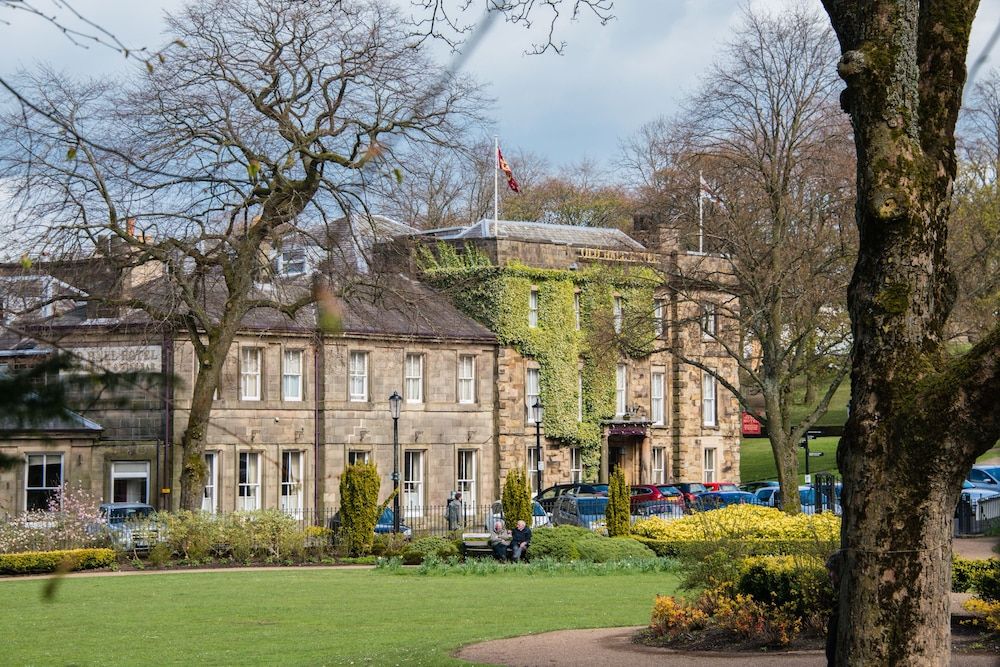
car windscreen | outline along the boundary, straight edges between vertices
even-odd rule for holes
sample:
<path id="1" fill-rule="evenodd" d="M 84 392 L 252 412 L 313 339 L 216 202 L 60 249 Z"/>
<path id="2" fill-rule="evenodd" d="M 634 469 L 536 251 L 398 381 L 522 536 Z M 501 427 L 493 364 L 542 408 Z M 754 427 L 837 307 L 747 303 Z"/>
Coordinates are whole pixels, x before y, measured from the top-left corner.
<path id="1" fill-rule="evenodd" d="M 657 489 L 664 495 L 673 496 L 680 495 L 681 492 L 675 487 L 671 486 L 657 486 Z"/>
<path id="2" fill-rule="evenodd" d="M 137 508 L 114 508 L 109 511 L 109 521 L 113 523 L 122 523 L 127 521 L 140 520 L 145 518 L 154 512 L 152 508 L 146 508 L 141 507 Z"/>
<path id="3" fill-rule="evenodd" d="M 596 498 L 594 499 L 582 499 L 578 500 L 579 513 L 582 515 L 593 515 L 604 514 L 609 499 L 603 498 Z"/>
<path id="4" fill-rule="evenodd" d="M 688 485 L 689 487 L 689 493 L 693 494 L 706 492 L 707 488 L 703 485 L 699 483 L 693 483 Z"/>

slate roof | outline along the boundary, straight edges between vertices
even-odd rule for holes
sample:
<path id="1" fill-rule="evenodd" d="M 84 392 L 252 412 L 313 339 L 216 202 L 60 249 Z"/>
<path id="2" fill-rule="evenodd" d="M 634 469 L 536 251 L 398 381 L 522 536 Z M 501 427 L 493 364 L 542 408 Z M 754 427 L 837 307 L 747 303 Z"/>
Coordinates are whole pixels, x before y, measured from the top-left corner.
<path id="1" fill-rule="evenodd" d="M 501 220 L 497 221 L 485 219 L 466 227 L 457 227 L 429 230 L 427 234 L 441 238 L 453 239 L 498 238 L 573 246 L 642 251 L 646 250 L 643 245 L 617 228 L 602 228 L 534 222 Z"/>
<path id="2" fill-rule="evenodd" d="M 16 433 L 21 432 L 29 433 L 42 432 L 83 432 L 97 435 L 104 430 L 101 425 L 75 412 L 64 409 L 63 414 L 39 420 L 33 420 L 29 422 L 20 423 L 9 417 L 0 417 L 0 432 Z"/>

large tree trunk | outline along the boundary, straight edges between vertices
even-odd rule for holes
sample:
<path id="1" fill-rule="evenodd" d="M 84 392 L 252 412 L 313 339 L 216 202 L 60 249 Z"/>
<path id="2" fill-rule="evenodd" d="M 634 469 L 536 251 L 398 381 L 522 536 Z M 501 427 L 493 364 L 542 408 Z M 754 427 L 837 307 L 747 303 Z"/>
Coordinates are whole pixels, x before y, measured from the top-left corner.
<path id="1" fill-rule="evenodd" d="M 798 490 L 798 457 L 797 444 L 790 435 L 790 420 L 788 416 L 789 407 L 787 397 L 782 395 L 782 389 L 777 382 L 767 382 L 764 391 L 765 409 L 768 419 L 768 435 L 776 467 L 780 490 L 782 508 L 786 513 L 795 514 L 801 512 Z"/>
<path id="2" fill-rule="evenodd" d="M 192 398 L 186 426 L 181 438 L 181 448 L 182 462 L 180 480 L 180 508 L 193 511 L 200 510 L 202 506 L 203 493 L 207 472 L 204 456 L 215 393 L 219 385 L 222 367 L 232 343 L 233 334 L 224 339 L 211 341 L 198 366 L 198 370 L 192 391 Z"/>
<path id="3" fill-rule="evenodd" d="M 998 436 L 998 369 L 996 335 L 961 360 L 949 360 L 943 345 L 943 327 L 954 300 L 954 280 L 946 261 L 946 226 L 955 172 L 954 130 L 963 88 L 968 37 L 977 2 L 970 0 L 932 3 L 915 0 L 823 0 L 844 50 L 839 70 L 847 85 L 841 102 L 852 118 L 858 155 L 858 223 L 861 247 L 848 298 L 854 336 L 851 415 L 837 455 L 844 478 L 842 543 L 847 555 L 840 596 L 837 665 L 948 665 L 950 658 L 948 609 L 952 518 L 961 480 L 978 453 L 985 451 Z"/>

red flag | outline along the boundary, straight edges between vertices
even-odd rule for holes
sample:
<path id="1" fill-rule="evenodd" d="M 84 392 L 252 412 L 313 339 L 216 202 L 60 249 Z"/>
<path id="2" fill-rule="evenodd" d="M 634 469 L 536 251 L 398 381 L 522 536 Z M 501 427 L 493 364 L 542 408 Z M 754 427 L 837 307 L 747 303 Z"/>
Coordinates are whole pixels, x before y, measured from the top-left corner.
<path id="1" fill-rule="evenodd" d="M 518 193 L 520 192 L 519 185 L 514 177 L 511 169 L 503 156 L 499 146 L 497 148 L 497 156 L 499 169 L 502 171 L 507 179 L 508 186 L 513 192 Z"/>

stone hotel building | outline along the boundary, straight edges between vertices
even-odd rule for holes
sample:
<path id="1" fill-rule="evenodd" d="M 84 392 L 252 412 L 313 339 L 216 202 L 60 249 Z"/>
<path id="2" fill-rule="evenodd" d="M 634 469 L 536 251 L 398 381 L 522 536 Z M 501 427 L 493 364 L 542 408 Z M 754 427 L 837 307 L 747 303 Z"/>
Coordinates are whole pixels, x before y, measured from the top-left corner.
<path id="1" fill-rule="evenodd" d="M 718 294 L 673 284 L 674 267 L 698 264 L 711 270 L 713 258 L 681 252 L 670 232 L 638 219 L 633 237 L 617 230 L 489 220 L 466 227 L 422 231 L 376 216 L 354 261 L 381 278 L 342 301 L 341 325 L 334 333 L 319 328 L 315 309 L 304 310 L 293 320 L 269 310 L 251 312 L 224 362 L 207 438 L 203 508 L 211 513 L 273 507 L 295 514 L 337 509 L 341 473 L 352 462 L 374 462 L 382 478 L 382 497 L 391 493 L 394 452 L 388 397 L 396 391 L 403 399 L 398 423 L 401 500 L 407 518 L 438 510 L 453 490 L 461 490 L 470 511 L 497 498 L 508 470 L 526 468 L 533 487 L 584 479 L 605 480 L 613 467 L 621 466 L 632 483 L 739 479 L 739 405 L 711 373 L 678 360 L 692 357 L 735 384 L 737 369 L 717 341 L 733 328 L 717 316 Z M 136 312 L 107 312 L 88 298 L 113 284 L 148 292 L 160 278 L 154 269 L 126 276 L 101 276 L 99 256 L 83 264 L 7 268 L 0 278 L 7 327 L 0 332 L 0 372 L 15 372 L 65 348 L 86 367 L 143 373 L 116 389 L 77 403 L 61 417 L 25 425 L 0 415 L 0 452 L 23 459 L 23 464 L 0 473 L 0 516 L 41 508 L 61 484 L 83 485 L 105 500 L 147 502 L 166 509 L 178 506 L 181 434 L 185 426 L 196 365 L 192 344 L 181 332 L 158 325 Z M 310 247 L 291 239 L 274 258 L 278 272 L 292 278 L 312 270 Z M 9 315 L 33 302 L 46 304 L 29 318 Z M 543 420 L 536 425 L 532 405 L 543 404 Z M 370 269 L 390 263 L 396 272 Z"/>

